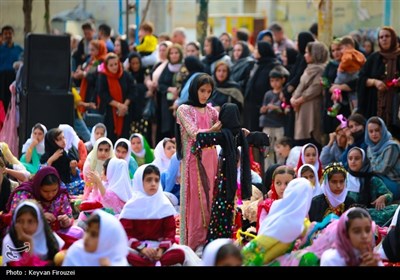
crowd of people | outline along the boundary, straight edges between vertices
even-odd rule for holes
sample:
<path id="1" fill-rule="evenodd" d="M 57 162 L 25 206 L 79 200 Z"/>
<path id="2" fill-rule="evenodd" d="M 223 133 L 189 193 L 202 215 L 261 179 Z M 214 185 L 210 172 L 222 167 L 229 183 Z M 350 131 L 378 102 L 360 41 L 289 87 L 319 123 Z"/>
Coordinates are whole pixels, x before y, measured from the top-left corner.
<path id="1" fill-rule="evenodd" d="M 355 33 L 333 39 L 330 47 L 319 41 L 317 35 L 308 31 L 300 32 L 294 42 L 287 38 L 281 25 L 274 23 L 257 35 L 254 41 L 245 29 L 239 29 L 234 36 L 225 32 L 218 37 L 213 35 L 206 37 L 202 51 L 199 42 L 186 42 L 185 28 L 177 28 L 170 34 L 156 34 L 152 23 L 144 22 L 139 27 L 140 44 L 129 44 L 124 36 L 112 37 L 108 24 L 99 25 L 97 35 L 93 22 L 81 25 L 84 37 L 71 46 L 71 91 L 74 96 L 74 123 L 47 129 L 43 123 L 36 123 L 21 150 L 15 150 L 15 143 L 0 142 L 0 233 L 3 266 L 222 266 L 235 265 L 258 266 L 371 266 L 394 265 L 400 261 L 400 225 L 399 221 L 400 181 L 400 78 L 399 39 L 392 27 L 381 27 L 374 38 L 358 38 Z M 20 94 L 9 85 L 14 82 L 22 49 L 12 42 L 13 28 L 5 25 L 2 29 L 3 42 L 0 48 L 0 102 L 8 109 L 12 94 Z M 374 52 L 375 43 L 380 50 Z"/>

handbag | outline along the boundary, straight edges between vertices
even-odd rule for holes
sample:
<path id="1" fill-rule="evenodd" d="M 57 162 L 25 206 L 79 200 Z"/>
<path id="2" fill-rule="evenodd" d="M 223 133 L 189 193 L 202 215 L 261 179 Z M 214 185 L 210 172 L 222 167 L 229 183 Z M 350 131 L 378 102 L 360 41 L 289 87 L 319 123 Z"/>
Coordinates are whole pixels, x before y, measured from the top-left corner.
<path id="1" fill-rule="evenodd" d="M 145 106 L 142 114 L 143 118 L 144 119 L 149 121 L 150 120 L 154 120 L 156 116 L 156 112 L 157 106 L 155 101 L 154 98 L 148 98 L 148 99 Z"/>

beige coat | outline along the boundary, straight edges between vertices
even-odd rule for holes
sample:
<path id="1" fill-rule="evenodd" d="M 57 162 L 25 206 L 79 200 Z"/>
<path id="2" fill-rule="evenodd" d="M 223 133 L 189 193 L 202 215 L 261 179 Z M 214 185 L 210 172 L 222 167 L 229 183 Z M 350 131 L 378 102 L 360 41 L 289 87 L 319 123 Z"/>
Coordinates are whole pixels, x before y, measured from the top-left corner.
<path id="1" fill-rule="evenodd" d="M 320 81 L 326 64 L 309 64 L 301 77 L 300 82 L 292 96 L 296 99 L 303 96 L 305 102 L 300 106 L 299 110 L 295 115 L 295 130 L 294 139 L 297 140 L 308 139 L 313 138 L 320 143 L 322 134 L 321 123 L 322 115 L 321 117 L 322 100 L 323 88 Z"/>

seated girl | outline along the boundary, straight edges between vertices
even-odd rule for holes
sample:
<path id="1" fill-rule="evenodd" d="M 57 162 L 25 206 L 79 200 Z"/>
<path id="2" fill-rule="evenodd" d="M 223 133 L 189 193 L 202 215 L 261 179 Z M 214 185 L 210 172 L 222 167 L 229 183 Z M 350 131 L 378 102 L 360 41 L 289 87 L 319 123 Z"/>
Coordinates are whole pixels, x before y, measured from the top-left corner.
<path id="1" fill-rule="evenodd" d="M 131 155 L 131 144 L 128 139 L 123 138 L 119 138 L 115 143 L 114 151 L 115 155 L 117 158 L 125 160 L 127 162 L 129 169 L 129 173 L 130 179 L 132 179 L 134 174 L 136 171 L 138 167 L 138 165 L 136 161 Z"/>
<path id="2" fill-rule="evenodd" d="M 77 241 L 68 249 L 63 262 L 62 266 L 128 266 L 127 258 L 128 252 L 128 240 L 125 232 L 119 220 L 112 215 L 101 210 L 95 210 L 87 220 L 87 226 L 84 238 Z"/>
<path id="3" fill-rule="evenodd" d="M 355 202 L 348 194 L 348 190 L 346 186 L 347 171 L 346 171 L 341 163 L 336 163 L 336 162 L 328 165 L 324 170 L 323 177 L 323 181 L 321 187 L 323 193 L 313 198 L 309 212 L 309 217 L 310 221 L 314 221 L 321 222 L 325 217 L 331 213 L 335 214 L 339 216 L 347 210 Z"/>
<path id="4" fill-rule="evenodd" d="M 176 152 L 176 148 L 175 141 L 174 139 L 167 138 L 163 138 L 157 145 L 154 150 L 154 156 L 155 158 L 151 164 L 152 164 L 158 167 L 161 173 L 165 172 L 168 168 L 171 160 L 172 155 Z"/>
<path id="5" fill-rule="evenodd" d="M 297 170 L 304 164 L 309 164 L 314 166 L 314 167 L 317 171 L 319 181 L 322 177 L 322 166 L 321 162 L 319 158 L 319 155 L 317 147 L 313 144 L 312 143 L 308 143 L 302 147 L 299 159 L 296 170 Z"/>
<path id="6" fill-rule="evenodd" d="M 43 266 L 52 265 L 55 254 L 64 246 L 64 241 L 51 230 L 47 222 L 41 207 L 36 201 L 28 199 L 20 202 L 14 210 L 12 214 L 12 221 L 8 233 L 5 237 L 2 244 L 3 266 Z"/>
<path id="7" fill-rule="evenodd" d="M 22 147 L 22 153 L 20 161 L 26 168 L 31 174 L 36 174 L 40 167 L 40 158 L 45 152 L 44 139 L 47 129 L 42 123 L 38 123 L 33 126 L 31 136 L 25 143 Z"/>
<path id="8" fill-rule="evenodd" d="M 136 161 L 138 164 L 138 166 L 151 163 L 154 159 L 154 154 L 145 137 L 142 135 L 138 133 L 134 133 L 130 136 L 129 140 L 131 143 L 132 152 L 132 156 Z"/>
<path id="9" fill-rule="evenodd" d="M 249 266 L 261 266 L 269 263 L 278 257 L 284 254 L 292 249 L 295 241 L 302 235 L 306 234 L 309 224 L 308 218 L 306 219 L 312 198 L 312 187 L 308 180 L 301 178 L 296 178 L 290 182 L 284 192 L 282 199 L 274 202 L 266 219 L 264 219 L 260 227 L 257 237 L 251 241 L 242 249 L 243 259 L 243 264 Z"/>
<path id="10" fill-rule="evenodd" d="M 0 156 L 3 160 L 6 165 L 6 173 L 9 178 L 14 179 L 19 182 L 23 182 L 28 181 L 31 175 L 26 169 L 24 165 L 14 156 L 9 147 L 7 143 L 3 142 L 0 142 Z"/>
<path id="11" fill-rule="evenodd" d="M 357 204 L 359 204 L 366 208 L 374 222 L 381 226 L 385 225 L 393 216 L 397 208 L 398 204 L 391 204 L 393 197 L 392 193 L 387 188 L 383 181 L 379 177 L 374 175 L 371 171 L 369 160 L 366 157 L 364 150 L 358 147 L 354 147 L 348 151 L 348 166 L 349 172 L 347 178 L 347 188 L 349 192 L 349 196 L 353 198 Z"/>
<path id="12" fill-rule="evenodd" d="M 72 145 L 67 151 L 67 144 L 62 130 L 58 128 L 53 128 L 48 131 L 45 137 L 45 152 L 40 159 L 41 163 L 53 167 L 57 170 L 61 180 L 67 187 L 68 191 L 71 195 L 78 195 L 83 193 L 84 186 L 84 182 L 80 176 L 80 172 L 78 168 L 78 163 L 79 157 L 77 149 Z"/>
<path id="13" fill-rule="evenodd" d="M 103 184 L 102 179 L 96 171 L 89 171 L 88 180 L 93 183 L 93 189 L 88 199 L 98 201 L 106 208 L 111 208 L 115 214 L 119 214 L 127 201 L 132 198 L 133 188 L 128 173 L 128 167 L 125 160 L 116 158 L 112 158 L 105 161 L 102 174 L 103 174 L 104 183 Z"/>
<path id="14" fill-rule="evenodd" d="M 313 188 L 313 197 L 314 197 L 322 193 L 322 192 L 318 178 L 318 174 L 317 171 L 313 165 L 309 164 L 303 164 L 297 171 L 297 176 L 298 178 L 302 177 L 305 178 L 310 181 L 311 184 Z"/>
<path id="15" fill-rule="evenodd" d="M 97 123 L 92 129 L 90 139 L 91 140 L 85 143 L 85 144 L 87 151 L 87 153 L 90 153 L 92 150 L 97 140 L 102 137 L 107 137 L 107 130 L 104 124 L 102 123 Z"/>
<path id="16" fill-rule="evenodd" d="M 158 265 L 167 266 L 178 264 L 183 264 L 185 260 L 185 254 L 183 250 L 173 247 L 175 240 L 176 226 L 174 216 L 176 212 L 174 208 L 168 199 L 164 194 L 160 185 L 160 173 L 158 168 L 153 165 L 143 165 L 139 167 L 134 176 L 134 188 L 135 192 L 132 198 L 125 205 L 120 215 L 120 221 L 125 229 L 129 239 L 129 246 L 136 252 L 128 254 L 128 262 L 134 266 L 155 266 L 159 261 Z"/>
<path id="17" fill-rule="evenodd" d="M 87 151 L 84 143 L 78 136 L 76 132 L 70 125 L 66 124 L 61 124 L 60 123 L 59 128 L 63 131 L 66 142 L 66 147 L 64 148 L 68 151 L 73 147 L 78 153 L 77 167 L 78 167 L 80 171 L 82 171 L 84 163 L 87 157 Z"/>
<path id="18" fill-rule="evenodd" d="M 320 265 L 323 266 L 383 266 L 380 256 L 373 250 L 375 246 L 374 229 L 375 225 L 367 211 L 362 208 L 354 207 L 346 211 L 340 218 L 338 222 L 336 231 L 337 235 L 335 242 L 335 248 L 329 249 L 322 254 Z"/>
<path id="19" fill-rule="evenodd" d="M 220 238 L 214 240 L 208 244 L 206 246 L 203 253 L 202 258 L 202 266 L 242 266 L 242 256 L 240 250 L 234 243 L 232 239 L 226 238 Z"/>
<path id="20" fill-rule="evenodd" d="M 48 166 L 40 169 L 31 180 L 22 184 L 13 191 L 10 196 L 6 208 L 7 212 L 12 212 L 17 206 L 19 202 L 28 199 L 35 199 L 42 207 L 44 212 L 44 216 L 51 227 L 57 234 L 67 242 L 67 246 L 83 236 L 83 232 L 80 227 L 73 226 L 73 222 L 72 211 L 67 190 L 62 184 L 57 171 L 54 167 Z"/>

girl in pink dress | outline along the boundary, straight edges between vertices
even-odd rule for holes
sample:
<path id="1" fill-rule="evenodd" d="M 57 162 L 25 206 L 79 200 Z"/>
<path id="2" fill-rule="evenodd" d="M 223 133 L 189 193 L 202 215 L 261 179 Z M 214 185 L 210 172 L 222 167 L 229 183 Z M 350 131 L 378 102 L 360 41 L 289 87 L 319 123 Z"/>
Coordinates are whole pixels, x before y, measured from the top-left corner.
<path id="1" fill-rule="evenodd" d="M 218 164 L 215 146 L 205 148 L 195 153 L 196 149 L 195 144 L 197 134 L 201 132 L 218 132 L 221 128 L 221 123 L 218 119 L 218 114 L 217 110 L 207 103 L 213 91 L 214 85 L 212 77 L 204 73 L 199 73 L 192 81 L 189 87 L 189 97 L 187 102 L 178 107 L 177 112 L 177 122 L 179 129 L 176 136 L 177 140 L 177 151 L 178 159 L 182 159 L 181 182 L 180 243 L 187 245 L 193 249 L 201 251 L 206 241 L 207 230 L 209 225 L 213 191 Z"/>

